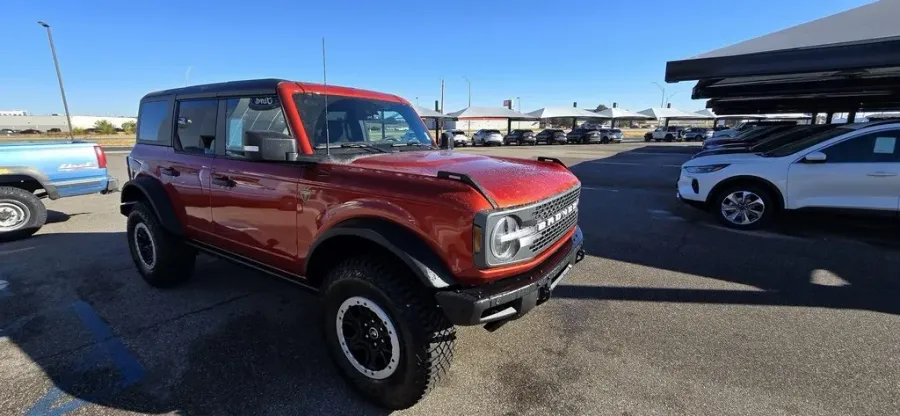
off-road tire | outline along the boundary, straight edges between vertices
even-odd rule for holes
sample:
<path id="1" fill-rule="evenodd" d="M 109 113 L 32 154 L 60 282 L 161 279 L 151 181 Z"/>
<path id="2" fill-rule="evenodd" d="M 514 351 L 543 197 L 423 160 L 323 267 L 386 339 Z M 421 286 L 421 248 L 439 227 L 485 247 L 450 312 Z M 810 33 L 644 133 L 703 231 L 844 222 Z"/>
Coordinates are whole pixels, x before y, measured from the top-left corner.
<path id="1" fill-rule="evenodd" d="M 433 294 L 428 290 L 404 267 L 371 255 L 364 255 L 344 260 L 328 271 L 321 288 L 324 314 L 323 326 L 329 351 L 342 376 L 364 396 L 385 408 L 396 410 L 408 408 L 419 402 L 438 382 L 449 368 L 453 355 L 455 339 L 455 327 L 449 322 L 436 303 Z M 339 309 L 345 300 L 357 296 L 369 299 L 385 312 L 397 332 L 399 340 L 399 364 L 392 374 L 380 380 L 371 378 L 355 368 L 343 350 L 336 329 Z"/>
<path id="2" fill-rule="evenodd" d="M 26 217 L 25 222 L 13 229 L 6 231 L 0 230 L 0 241 L 10 241 L 25 238 L 30 236 L 37 232 L 46 222 L 47 218 L 47 213 L 46 208 L 37 196 L 33 193 L 19 188 L 11 187 L 0 187 L 0 204 L 8 204 L 12 206 L 11 208 L 22 212 Z"/>
<path id="3" fill-rule="evenodd" d="M 756 230 L 766 228 L 774 219 L 778 212 L 778 207 L 770 192 L 761 186 L 750 183 L 728 185 L 716 194 L 709 207 L 710 211 L 719 223 L 729 228 L 741 230 Z M 722 211 L 722 204 L 725 198 L 737 191 L 744 191 L 751 192 L 759 196 L 762 200 L 765 207 L 762 217 L 758 220 L 752 223 L 744 225 L 737 224 L 726 218 Z"/>
<path id="4" fill-rule="evenodd" d="M 162 288 L 174 286 L 187 280 L 192 276 L 196 258 L 196 249 L 186 244 L 182 238 L 171 233 L 162 226 L 155 214 L 148 206 L 138 201 L 133 206 L 127 220 L 127 238 L 132 258 L 139 273 L 146 282 L 153 287 Z M 144 242 L 144 233 L 149 236 L 152 247 L 152 256 L 145 255 L 146 259 L 140 254 L 136 236 Z"/>

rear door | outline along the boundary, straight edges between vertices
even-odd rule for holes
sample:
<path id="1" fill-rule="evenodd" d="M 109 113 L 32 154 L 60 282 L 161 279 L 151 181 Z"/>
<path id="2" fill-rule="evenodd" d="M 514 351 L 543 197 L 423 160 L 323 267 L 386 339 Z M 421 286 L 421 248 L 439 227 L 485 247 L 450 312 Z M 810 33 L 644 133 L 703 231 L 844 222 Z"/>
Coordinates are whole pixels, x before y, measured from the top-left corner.
<path id="1" fill-rule="evenodd" d="M 789 204 L 794 208 L 830 208 L 887 213 L 896 213 L 900 208 L 900 130 L 892 129 L 878 132 L 862 134 L 825 147 L 818 150 L 826 155 L 826 161 L 822 163 L 806 163 L 801 159 L 790 166 L 788 181 Z"/>
<path id="2" fill-rule="evenodd" d="M 219 110 L 223 115 L 220 130 L 223 139 L 215 150 L 218 155 L 213 166 L 211 177 L 211 199 L 213 226 L 219 246 L 229 251 L 259 262 L 293 273 L 298 273 L 297 215 L 300 210 L 298 206 L 298 182 L 304 168 L 299 164 L 249 160 L 244 153 L 245 131 L 269 131 L 290 135 L 278 97 L 274 94 L 263 96 L 246 96 L 221 98 Z"/>
<path id="3" fill-rule="evenodd" d="M 212 229 L 209 194 L 209 174 L 215 154 L 217 103 L 213 98 L 175 101 L 175 116 L 172 139 L 173 151 L 159 161 L 158 167 L 159 177 L 176 208 L 176 213 L 184 224 L 189 238 L 201 241 L 209 241 Z"/>

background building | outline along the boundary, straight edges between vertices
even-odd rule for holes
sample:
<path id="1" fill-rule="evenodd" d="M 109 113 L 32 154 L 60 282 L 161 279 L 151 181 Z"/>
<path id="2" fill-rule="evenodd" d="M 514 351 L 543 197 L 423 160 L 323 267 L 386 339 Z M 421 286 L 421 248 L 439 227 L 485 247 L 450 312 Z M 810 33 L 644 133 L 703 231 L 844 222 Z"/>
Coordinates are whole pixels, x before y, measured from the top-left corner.
<path id="1" fill-rule="evenodd" d="M 66 119 L 65 115 L 49 115 L 45 116 L 27 115 L 8 115 L 9 111 L 0 113 L 0 129 L 12 129 L 16 130 L 35 129 L 43 132 L 55 128 L 65 132 L 68 131 Z M 115 128 L 121 128 L 122 123 L 130 121 L 136 122 L 136 117 L 114 117 L 92 116 L 72 116 L 72 122 L 73 128 L 77 128 L 84 129 L 93 128 L 96 122 L 102 120 L 109 121 Z"/>

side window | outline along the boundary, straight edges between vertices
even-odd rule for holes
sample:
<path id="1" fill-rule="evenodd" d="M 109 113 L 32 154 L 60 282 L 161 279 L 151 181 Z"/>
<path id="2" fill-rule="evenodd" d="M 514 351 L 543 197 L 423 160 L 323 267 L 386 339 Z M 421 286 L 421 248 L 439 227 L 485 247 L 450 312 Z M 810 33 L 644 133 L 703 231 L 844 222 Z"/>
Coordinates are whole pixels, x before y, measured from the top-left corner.
<path id="1" fill-rule="evenodd" d="M 145 102 L 140 105 L 139 111 L 137 135 L 137 140 L 151 144 L 169 144 L 168 134 L 166 128 L 169 124 L 167 122 L 170 113 L 168 104 L 168 100 L 162 101 Z"/>
<path id="2" fill-rule="evenodd" d="M 824 149 L 823 150 L 827 158 L 825 163 L 867 163 L 890 162 L 900 162 L 900 131 L 896 130 L 872 133 L 849 139 Z"/>
<path id="3" fill-rule="evenodd" d="M 216 123 L 217 110 L 218 104 L 216 99 L 210 100 L 195 100 L 178 102 L 178 106 L 175 130 L 176 149 L 189 153 L 193 153 L 211 155 L 215 155 Z"/>
<path id="4" fill-rule="evenodd" d="M 230 98 L 226 100 L 225 134 L 226 138 L 225 151 L 227 157 L 240 159 L 245 158 L 244 148 L 246 138 L 245 133 L 250 131 L 259 132 L 263 131 L 274 132 L 286 135 L 290 135 L 280 103 L 277 96 L 258 96 L 254 97 Z"/>

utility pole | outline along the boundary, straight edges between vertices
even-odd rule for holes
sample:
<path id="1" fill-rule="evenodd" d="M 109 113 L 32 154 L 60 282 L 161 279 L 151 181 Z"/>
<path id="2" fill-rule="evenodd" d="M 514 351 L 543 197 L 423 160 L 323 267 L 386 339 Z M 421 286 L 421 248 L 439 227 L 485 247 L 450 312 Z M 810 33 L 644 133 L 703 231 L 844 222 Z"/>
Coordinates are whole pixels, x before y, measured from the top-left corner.
<path id="1" fill-rule="evenodd" d="M 665 107 L 665 88 L 658 83 L 657 82 L 653 82 L 651 83 L 655 85 L 660 89 L 661 93 L 661 102 L 660 107 L 663 108 Z"/>
<path id="2" fill-rule="evenodd" d="M 38 21 L 37 23 L 46 29 L 53 59 L 58 80 L 67 121 L 69 138 L 74 141 L 71 119 L 70 115 L 64 90 L 63 82 L 56 54 L 51 31 L 50 26 L 46 23 L 42 21 Z"/>
<path id="3" fill-rule="evenodd" d="M 446 114 L 444 111 L 444 104 L 445 86 L 444 79 L 441 79 L 441 96 L 440 107 L 441 107 L 439 112 L 442 114 Z M 443 125 L 443 119 L 438 119 L 435 123 L 439 122 Z M 453 146 L 449 144 L 448 144 L 448 146 Z"/>

